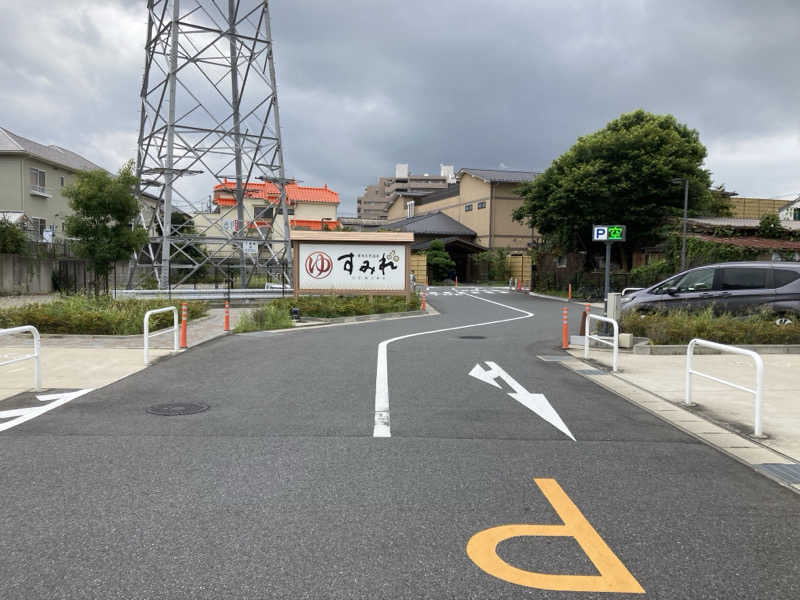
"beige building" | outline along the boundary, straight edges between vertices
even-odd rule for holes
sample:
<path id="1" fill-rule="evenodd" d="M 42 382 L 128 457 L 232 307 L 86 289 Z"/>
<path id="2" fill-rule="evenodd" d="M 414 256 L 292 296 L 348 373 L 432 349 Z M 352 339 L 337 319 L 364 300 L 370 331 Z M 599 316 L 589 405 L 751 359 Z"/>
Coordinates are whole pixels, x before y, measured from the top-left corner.
<path id="1" fill-rule="evenodd" d="M 411 199 L 423 197 L 438 190 L 445 189 L 450 184 L 455 182 L 455 177 L 452 165 L 440 165 L 440 175 L 420 174 L 409 174 L 409 164 L 396 164 L 394 177 L 380 177 L 377 184 L 366 187 L 363 195 L 357 198 L 357 218 L 383 220 L 387 219 L 389 208 L 400 198 Z"/>
<path id="2" fill-rule="evenodd" d="M 436 212 L 442 212 L 476 232 L 478 244 L 488 248 L 507 248 L 511 250 L 527 249 L 532 239 L 533 231 L 528 227 L 512 220 L 512 211 L 522 205 L 523 199 L 514 192 L 522 182 L 532 180 L 538 173 L 530 171 L 493 170 L 464 168 L 459 170 L 456 184 L 451 184 L 447 188 L 416 199 L 397 198 L 386 213 L 389 221 Z"/>
<path id="3" fill-rule="evenodd" d="M 244 223 L 239 224 L 234 193 L 235 182 L 227 182 L 215 186 L 211 212 L 196 212 L 192 217 L 196 231 L 211 239 L 205 245 L 207 251 L 234 255 L 235 251 L 231 246 L 221 251 L 226 241 L 236 231 L 246 230 L 248 238 L 257 241 L 265 239 L 270 232 L 272 240 L 283 240 L 285 236 L 278 188 L 271 183 L 252 182 L 247 185 L 243 199 Z M 334 230 L 339 227 L 337 212 L 339 201 L 338 193 L 326 187 L 311 187 L 288 183 L 286 187 L 286 202 L 290 228 L 300 230 Z M 283 244 L 277 241 L 273 246 L 274 253 L 281 252 Z"/>
<path id="4" fill-rule="evenodd" d="M 35 237 L 40 240 L 46 237 L 63 237 L 63 218 L 71 213 L 67 199 L 62 194 L 63 188 L 75 182 L 76 171 L 99 169 L 103 168 L 73 152 L 54 145 L 46 146 L 13 133 L 0 127 L 0 211 L 20 211 L 25 215 Z"/>

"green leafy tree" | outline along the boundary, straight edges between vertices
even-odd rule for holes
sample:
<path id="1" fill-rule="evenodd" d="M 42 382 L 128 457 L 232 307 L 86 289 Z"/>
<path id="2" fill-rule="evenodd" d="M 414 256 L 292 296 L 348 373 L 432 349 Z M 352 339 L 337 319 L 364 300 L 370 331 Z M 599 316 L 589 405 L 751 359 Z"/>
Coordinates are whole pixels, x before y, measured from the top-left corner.
<path id="1" fill-rule="evenodd" d="M 0 219 L 0 254 L 25 254 L 25 248 L 26 238 L 24 230 L 20 226 L 5 219 Z"/>
<path id="2" fill-rule="evenodd" d="M 591 225 L 596 224 L 627 224 L 627 239 L 625 246 L 628 257 L 634 249 L 660 242 L 668 234 L 670 217 L 680 217 L 683 209 L 683 187 L 672 182 L 675 178 L 689 178 L 689 214 L 696 214 L 698 208 L 709 203 L 710 174 L 701 167 L 707 151 L 699 139 L 698 132 L 680 123 L 672 115 L 655 115 L 640 109 L 620 116 L 601 130 L 580 138 L 568 151 L 555 160 L 547 170 L 533 181 L 523 184 L 518 191 L 524 198 L 524 204 L 514 212 L 514 218 L 536 228 L 546 241 L 563 251 L 591 250 Z"/>
<path id="3" fill-rule="evenodd" d="M 455 268 L 456 264 L 445 249 L 443 242 L 440 240 L 433 240 L 430 245 L 426 255 L 427 268 L 431 275 L 432 281 L 441 281 L 447 278 L 449 271 Z"/>
<path id="4" fill-rule="evenodd" d="M 148 238 L 146 229 L 134 224 L 138 209 L 134 191 L 136 180 L 133 170 L 133 164 L 130 160 L 115 177 L 102 169 L 78 172 L 75 183 L 64 189 L 63 193 L 69 200 L 70 207 L 75 213 L 65 218 L 65 230 L 68 235 L 78 239 L 75 248 L 77 254 L 88 260 L 95 274 L 95 293 L 98 293 L 98 278 L 107 276 L 116 261 L 128 258 L 134 250 L 141 248 Z"/>
<path id="5" fill-rule="evenodd" d="M 759 236 L 765 238 L 778 239 L 786 237 L 789 232 L 783 227 L 777 214 L 773 213 L 763 214 L 760 220 L 758 232 Z"/>

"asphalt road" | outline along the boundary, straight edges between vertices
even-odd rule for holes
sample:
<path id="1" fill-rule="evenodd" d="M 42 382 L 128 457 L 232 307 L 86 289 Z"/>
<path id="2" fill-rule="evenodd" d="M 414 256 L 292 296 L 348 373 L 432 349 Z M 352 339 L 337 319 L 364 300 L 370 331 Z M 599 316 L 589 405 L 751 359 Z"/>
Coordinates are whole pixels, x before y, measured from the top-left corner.
<path id="1" fill-rule="evenodd" d="M 283 332 L 240 335 L 209 342 L 0 434 L 0 532 L 0 598 L 483 598 L 798 598 L 799 497 L 553 362 L 542 362 L 537 355 L 556 355 L 561 304 L 517 294 L 480 293 L 431 298 L 441 315 Z M 515 385 L 497 376 L 498 388 L 468 374 L 477 366 L 491 371 L 490 361 L 527 392 L 545 395 L 576 441 L 510 396 Z M 376 438 L 376 372 L 381 341 L 442 329 L 451 329 L 392 341 L 385 347 L 389 437 Z M 502 529 L 497 549 L 476 533 L 506 525 L 558 525 L 577 518 L 570 505 L 589 523 L 555 537 L 556 530 Z M 211 409 L 195 415 L 164 417 L 145 412 L 149 406 L 170 402 L 201 402 Z M 631 578 L 646 594 L 542 590 L 529 585 L 544 582 L 569 590 L 630 585 Z M 477 563 L 495 555 L 494 576 Z"/>

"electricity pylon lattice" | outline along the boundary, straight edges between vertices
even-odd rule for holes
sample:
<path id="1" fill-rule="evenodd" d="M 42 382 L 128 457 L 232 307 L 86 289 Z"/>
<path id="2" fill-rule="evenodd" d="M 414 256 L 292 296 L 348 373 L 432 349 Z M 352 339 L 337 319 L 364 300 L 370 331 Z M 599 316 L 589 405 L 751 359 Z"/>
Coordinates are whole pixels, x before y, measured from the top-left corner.
<path id="1" fill-rule="evenodd" d="M 137 267 L 151 270 L 161 288 L 174 287 L 201 273 L 237 272 L 242 288 L 254 272 L 288 275 L 292 272 L 284 167 L 268 1 L 249 0 L 147 0 L 148 24 L 137 161 L 137 188 L 141 222 L 150 232 L 149 244 L 134 256 Z M 249 185 L 269 181 L 277 188 L 280 210 L 264 198 L 265 207 L 248 208 L 243 199 L 253 192 Z M 210 200 L 218 183 L 228 202 Z M 281 219 L 282 230 L 276 234 L 275 219 Z M 132 287 L 135 269 L 131 269 L 128 286 Z"/>

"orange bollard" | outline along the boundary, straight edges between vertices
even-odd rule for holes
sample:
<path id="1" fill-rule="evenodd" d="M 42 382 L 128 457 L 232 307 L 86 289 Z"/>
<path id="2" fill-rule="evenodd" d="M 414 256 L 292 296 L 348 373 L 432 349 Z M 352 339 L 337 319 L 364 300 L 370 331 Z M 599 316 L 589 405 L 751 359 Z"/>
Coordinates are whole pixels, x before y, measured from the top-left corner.
<path id="1" fill-rule="evenodd" d="M 572 296 L 572 286 L 570 282 L 568 285 L 568 300 L 571 300 Z"/>
<path id="2" fill-rule="evenodd" d="M 521 291 L 522 289 L 522 283 L 521 279 L 517 281 L 517 291 Z"/>
<path id="3" fill-rule="evenodd" d="M 224 325 L 224 331 L 229 333 L 230 329 L 230 318 L 229 305 L 229 301 L 225 302 Z"/>
<path id="4" fill-rule="evenodd" d="M 458 288 L 458 279 L 456 275 L 455 279 L 455 283 L 454 287 Z"/>
<path id="5" fill-rule="evenodd" d="M 569 347 L 568 334 L 568 308 L 563 306 L 562 313 L 562 349 L 566 349 Z"/>
<path id="6" fill-rule="evenodd" d="M 421 310 L 426 310 L 426 294 L 425 292 L 421 292 Z"/>
<path id="7" fill-rule="evenodd" d="M 187 302 L 185 301 L 181 303 L 181 318 L 180 335 L 180 339 L 179 348 L 187 348 L 187 314 L 188 316 Z"/>

